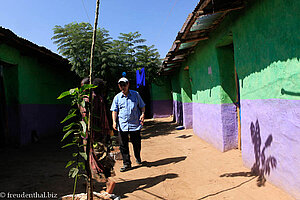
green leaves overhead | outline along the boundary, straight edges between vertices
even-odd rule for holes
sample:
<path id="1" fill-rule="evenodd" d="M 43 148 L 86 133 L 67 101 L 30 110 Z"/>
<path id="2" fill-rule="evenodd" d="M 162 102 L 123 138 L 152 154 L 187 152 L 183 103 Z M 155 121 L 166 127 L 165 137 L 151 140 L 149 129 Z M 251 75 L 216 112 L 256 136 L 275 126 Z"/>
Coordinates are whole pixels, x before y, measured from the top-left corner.
<path id="1" fill-rule="evenodd" d="M 80 77 L 87 77 L 89 73 L 90 55 L 92 39 L 93 32 L 93 28 L 91 24 L 82 22 L 83 23 L 73 23 L 67 24 L 63 26 L 55 26 L 53 30 L 54 30 L 54 35 L 52 38 L 55 44 L 57 44 L 59 53 L 63 56 L 70 60 L 72 66 L 72 70 L 76 72 Z M 97 34 L 95 46 L 95 57 L 94 61 L 95 67 L 93 73 L 97 78 L 101 73 L 101 66 L 109 61 L 109 59 L 106 60 L 106 62 L 102 62 L 102 58 L 108 58 L 109 54 L 106 53 L 111 46 L 111 37 L 109 37 L 108 31 L 104 29 L 97 29 Z"/>
<path id="2" fill-rule="evenodd" d="M 120 33 L 117 39 L 112 39 L 107 30 L 98 28 L 95 46 L 94 59 L 93 75 L 102 79 L 107 82 L 107 88 L 108 104 L 111 102 L 113 97 L 119 90 L 116 83 L 121 76 L 123 71 L 127 73 L 127 77 L 131 82 L 132 87 L 134 87 L 136 73 L 135 71 L 144 67 L 146 76 L 146 83 L 152 83 L 156 79 L 158 70 L 161 63 L 157 49 L 154 48 L 154 45 L 150 46 L 145 45 L 146 40 L 142 38 L 141 34 L 138 32 Z M 89 76 L 90 54 L 93 29 L 89 23 L 74 23 L 76 22 L 61 26 L 54 26 L 54 35 L 52 38 L 55 44 L 57 44 L 59 53 L 63 56 L 67 58 L 72 66 L 72 70 L 76 72 L 81 78 Z M 64 95 L 71 95 L 66 92 Z"/>

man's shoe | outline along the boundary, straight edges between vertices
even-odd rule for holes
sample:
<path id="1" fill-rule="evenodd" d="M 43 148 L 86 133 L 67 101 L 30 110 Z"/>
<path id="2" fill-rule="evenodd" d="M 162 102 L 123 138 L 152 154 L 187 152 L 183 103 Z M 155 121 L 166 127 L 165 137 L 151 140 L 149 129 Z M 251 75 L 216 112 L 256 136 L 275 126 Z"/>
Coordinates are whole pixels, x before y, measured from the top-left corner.
<path id="1" fill-rule="evenodd" d="M 142 163 L 142 161 L 137 159 L 136 158 L 136 163 L 139 165 L 143 164 Z"/>
<path id="2" fill-rule="evenodd" d="M 124 165 L 124 166 L 120 168 L 120 172 L 124 172 L 130 170 L 131 169 L 131 165 Z"/>

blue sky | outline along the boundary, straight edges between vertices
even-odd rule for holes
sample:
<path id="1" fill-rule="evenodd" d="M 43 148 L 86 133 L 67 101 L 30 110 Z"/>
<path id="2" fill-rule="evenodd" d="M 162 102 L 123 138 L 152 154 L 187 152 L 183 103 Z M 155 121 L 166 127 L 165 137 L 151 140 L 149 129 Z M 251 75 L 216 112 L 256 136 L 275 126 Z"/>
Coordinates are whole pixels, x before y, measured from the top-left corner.
<path id="1" fill-rule="evenodd" d="M 143 38 L 147 40 L 146 44 L 150 45 L 154 44 L 163 59 L 169 50 L 178 32 L 183 24 L 189 13 L 193 11 L 199 0 L 107 0 L 100 0 L 100 6 L 99 25 L 109 31 L 111 37 L 116 38 L 121 32 L 125 33 L 137 31 L 141 33 Z M 10 29 L 16 34 L 38 45 L 43 46 L 57 53 L 57 48 L 51 39 L 53 35 L 53 27 L 56 25 L 64 25 L 73 22 L 89 22 L 94 25 L 94 20 L 96 0 L 2 0 L 0 8 L 0 26 Z M 86 8 L 86 13 L 84 7 Z"/>

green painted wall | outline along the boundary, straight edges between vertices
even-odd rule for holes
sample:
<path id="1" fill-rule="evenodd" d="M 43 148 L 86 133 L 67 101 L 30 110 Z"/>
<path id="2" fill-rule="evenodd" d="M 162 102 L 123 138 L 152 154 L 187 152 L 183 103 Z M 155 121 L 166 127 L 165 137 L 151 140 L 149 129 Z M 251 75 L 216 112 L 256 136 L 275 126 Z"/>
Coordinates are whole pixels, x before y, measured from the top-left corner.
<path id="1" fill-rule="evenodd" d="M 19 104 L 19 99 L 18 94 L 19 96 L 18 74 L 18 67 L 16 66 L 10 66 L 8 67 L 4 67 L 3 70 L 4 77 L 3 75 L 5 87 L 5 92 L 6 104 L 8 105 L 12 105 Z"/>
<path id="2" fill-rule="evenodd" d="M 235 72 L 234 59 L 234 55 L 233 46 L 231 45 L 225 45 L 227 46 L 222 46 L 217 48 L 217 53 L 219 68 L 221 84 L 221 88 L 225 91 L 220 93 L 221 97 L 221 102 L 224 103 L 232 103 L 237 102 L 237 96 L 236 83 Z"/>
<path id="3" fill-rule="evenodd" d="M 220 94 L 222 89 L 220 83 L 221 83 L 219 69 L 217 54 L 215 44 L 212 40 L 210 40 L 201 42 L 195 50 L 195 53 L 188 57 L 188 60 L 183 64 L 189 66 L 189 73 L 192 80 L 191 82 L 192 92 L 192 101 L 196 103 L 202 103 L 217 104 L 221 103 Z M 210 67 L 212 72 L 211 74 L 207 73 Z"/>
<path id="4" fill-rule="evenodd" d="M 179 78 L 180 74 L 178 71 L 177 73 L 175 73 L 171 76 L 171 80 L 172 92 L 173 101 L 177 101 L 182 102 L 182 98 L 181 91 L 180 82 Z"/>
<path id="5" fill-rule="evenodd" d="M 300 100 L 300 64 L 299 60 L 300 54 L 300 39 L 299 34 L 300 20 L 296 13 L 300 13 L 300 1 L 293 1 L 269 0 L 251 5 L 252 6 L 237 23 L 235 23 L 233 28 L 235 44 L 235 49 L 237 70 L 239 75 L 241 88 L 241 99 L 296 99 Z M 282 89 L 289 92 L 295 95 L 282 94 Z"/>
<path id="6" fill-rule="evenodd" d="M 182 97 L 182 102 L 184 103 L 188 103 L 192 102 L 192 93 L 190 80 L 189 71 L 183 69 L 186 67 L 184 65 L 180 68 L 179 77 L 179 81 L 181 90 L 180 93 Z"/>
<path id="7" fill-rule="evenodd" d="M 192 101 L 198 103 L 214 104 L 231 103 L 236 101 L 236 89 L 234 79 L 234 63 L 239 77 L 241 99 L 269 99 L 273 98 L 288 99 L 300 99 L 300 63 L 299 59 L 300 51 L 300 40 L 299 33 L 300 21 L 298 17 L 295 17 L 295 13 L 300 13 L 300 1 L 263 0 L 256 3 L 248 4 L 246 10 L 232 12 L 224 19 L 217 29 L 210 33 L 209 40 L 200 42 L 193 53 L 182 66 L 190 66 L 189 74 L 191 78 L 192 94 Z M 222 46 L 227 45 L 230 41 L 230 36 L 234 46 L 234 53 L 232 54 Z M 212 74 L 207 74 L 210 66 L 212 70 Z M 234 55 L 234 62 L 233 59 L 230 55 Z M 179 79 L 173 78 L 175 81 Z"/>
<path id="8" fill-rule="evenodd" d="M 181 65 L 183 66 L 176 70 L 177 71 L 168 77 L 171 79 L 171 85 L 173 93 L 173 100 L 185 103 L 189 103 L 192 102 L 192 93 L 190 80 L 189 71 L 184 70 L 184 65 Z"/>
<path id="9" fill-rule="evenodd" d="M 171 84 L 169 79 L 167 78 L 169 77 L 162 76 L 160 79 L 158 84 L 154 84 L 154 82 L 151 86 L 151 97 L 152 101 L 165 100 L 172 100 L 171 88 Z"/>
<path id="10" fill-rule="evenodd" d="M 63 67 L 59 66 L 55 66 L 52 64 L 47 64 L 46 61 L 42 61 L 34 57 L 23 55 L 18 51 L 14 48 L 6 45 L 1 43 L 0 48 L 1 49 L 0 56 L 0 60 L 7 63 L 16 65 L 8 69 L 4 69 L 4 79 L 6 90 L 7 105 L 16 100 L 16 98 L 10 95 L 11 91 L 16 90 L 15 95 L 16 93 L 18 103 L 23 104 L 70 104 L 65 100 L 58 100 L 56 99 L 59 95 L 62 92 L 78 85 L 76 77 L 71 73 Z M 12 84 L 14 86 L 12 89 Z"/>

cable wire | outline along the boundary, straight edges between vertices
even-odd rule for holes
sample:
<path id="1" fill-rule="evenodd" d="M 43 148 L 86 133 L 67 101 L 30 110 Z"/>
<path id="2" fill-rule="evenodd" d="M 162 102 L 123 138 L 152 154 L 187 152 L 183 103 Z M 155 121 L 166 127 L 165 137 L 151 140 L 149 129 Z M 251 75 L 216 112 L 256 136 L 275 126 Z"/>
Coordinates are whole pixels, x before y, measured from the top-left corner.
<path id="1" fill-rule="evenodd" d="M 91 25 L 91 22 L 87 11 L 84 3 L 84 0 L 81 0 L 83 7 L 89 22 Z"/>
<path id="2" fill-rule="evenodd" d="M 164 22 L 162 27 L 161 30 L 160 30 L 157 38 L 160 38 L 160 36 L 167 22 L 169 17 L 171 16 L 172 12 L 175 7 L 175 6 L 178 1 L 179 0 L 175 0 L 175 1 L 170 11 L 169 12 L 167 17 L 166 18 L 165 22 Z"/>

